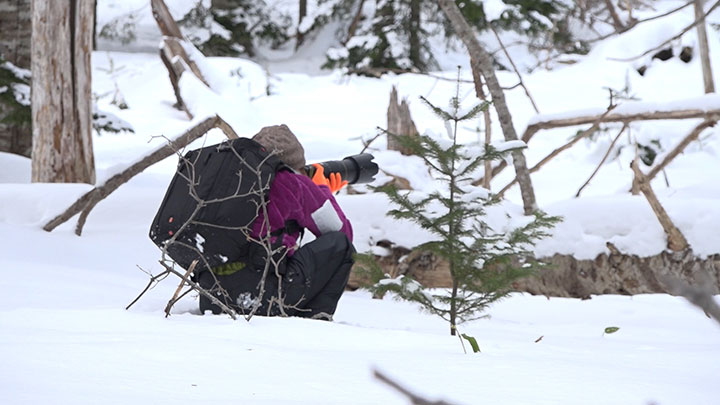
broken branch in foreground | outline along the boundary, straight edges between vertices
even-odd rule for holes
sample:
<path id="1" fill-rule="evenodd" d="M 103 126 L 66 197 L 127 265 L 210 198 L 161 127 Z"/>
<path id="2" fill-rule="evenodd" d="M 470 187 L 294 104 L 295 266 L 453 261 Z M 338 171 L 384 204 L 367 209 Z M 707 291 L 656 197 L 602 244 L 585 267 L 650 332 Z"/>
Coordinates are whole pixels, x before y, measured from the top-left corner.
<path id="1" fill-rule="evenodd" d="M 707 316 L 713 319 L 720 325 L 720 307 L 714 298 L 710 287 L 712 283 L 706 273 L 701 273 L 696 279 L 696 285 L 690 285 L 672 276 L 667 275 L 659 279 L 673 295 L 683 296 L 691 303 L 704 311 Z"/>
<path id="2" fill-rule="evenodd" d="M 407 397 L 411 404 L 416 405 L 450 405 L 452 404 L 442 400 L 436 401 L 431 401 L 424 398 L 410 391 L 378 370 L 374 370 L 373 373 L 374 377 L 396 390 Z"/>

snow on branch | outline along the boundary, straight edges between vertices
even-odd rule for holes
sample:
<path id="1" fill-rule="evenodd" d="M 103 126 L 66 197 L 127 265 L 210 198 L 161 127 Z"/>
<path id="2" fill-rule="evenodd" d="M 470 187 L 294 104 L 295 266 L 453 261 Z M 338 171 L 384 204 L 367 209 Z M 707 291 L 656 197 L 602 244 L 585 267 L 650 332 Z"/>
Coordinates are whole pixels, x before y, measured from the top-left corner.
<path id="1" fill-rule="evenodd" d="M 659 103 L 635 101 L 626 102 L 617 106 L 611 113 L 602 118 L 602 122 L 625 122 L 643 120 L 683 119 L 694 118 L 704 118 L 714 116 L 720 116 L 720 94 L 707 94 L 695 98 L 676 100 L 671 102 Z M 545 129 L 580 125 L 592 123 L 606 111 L 602 108 L 571 111 L 558 114 L 541 114 L 531 118 L 522 139 L 527 142 L 528 133 L 534 133 L 541 129 Z"/>
<path id="2" fill-rule="evenodd" d="M 625 124 L 636 121 L 688 119 L 704 118 L 705 122 L 697 128 L 704 129 L 711 126 L 720 119 L 720 94 L 707 94 L 699 97 L 663 103 L 641 102 L 627 102 L 617 106 L 609 113 L 601 108 L 577 110 L 556 114 L 546 114 L 538 115 L 530 119 L 521 139 L 527 143 L 535 134 L 541 130 L 591 124 L 594 126 L 602 123 L 617 122 Z M 501 160 L 492 170 L 492 177 L 496 176 L 507 166 L 507 162 Z M 484 179 L 480 179 L 476 184 L 481 184 Z"/>

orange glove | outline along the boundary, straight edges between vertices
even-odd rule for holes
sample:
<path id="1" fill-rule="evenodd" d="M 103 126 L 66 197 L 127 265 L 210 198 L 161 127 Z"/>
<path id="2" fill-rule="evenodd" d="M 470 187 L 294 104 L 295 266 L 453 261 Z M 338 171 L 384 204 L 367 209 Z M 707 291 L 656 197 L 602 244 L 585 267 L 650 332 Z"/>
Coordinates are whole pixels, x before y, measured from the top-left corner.
<path id="1" fill-rule="evenodd" d="M 329 187 L 332 193 L 336 193 L 337 192 L 349 183 L 345 180 L 342 180 L 340 173 L 330 173 Z"/>
<path id="2" fill-rule="evenodd" d="M 324 174 L 324 167 L 319 164 L 313 164 L 316 170 L 312 178 L 312 180 L 316 185 L 321 186 L 327 186 L 333 194 L 339 191 L 343 187 L 349 183 L 347 181 L 343 181 L 341 175 L 338 173 L 331 173 L 329 181 Z"/>
<path id="3" fill-rule="evenodd" d="M 322 165 L 318 164 L 314 164 L 311 166 L 315 167 L 315 172 L 312 178 L 312 180 L 316 185 L 321 186 L 325 185 L 326 186 L 330 187 L 329 181 L 328 180 L 324 175 L 324 168 Z"/>

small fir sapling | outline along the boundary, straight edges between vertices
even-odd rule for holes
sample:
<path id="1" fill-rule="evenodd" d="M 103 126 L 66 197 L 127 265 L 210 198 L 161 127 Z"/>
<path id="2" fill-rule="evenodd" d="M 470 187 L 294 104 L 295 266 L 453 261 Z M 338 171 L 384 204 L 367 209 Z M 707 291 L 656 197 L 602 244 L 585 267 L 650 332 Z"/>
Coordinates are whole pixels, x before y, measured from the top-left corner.
<path id="1" fill-rule="evenodd" d="M 531 259 L 529 249 L 538 240 L 548 235 L 547 231 L 561 220 L 538 211 L 531 217 L 526 217 L 523 225 L 511 230 L 493 229 L 486 221 L 486 207 L 500 201 L 486 189 L 471 185 L 485 161 L 501 159 L 514 150 L 525 147 L 523 142 L 506 142 L 494 146 L 474 143 L 465 145 L 459 143 L 457 137 L 458 126 L 460 122 L 474 119 L 487 108 L 489 103 L 482 103 L 466 111 L 461 111 L 458 80 L 456 96 L 451 99 L 451 111 L 446 111 L 422 99 L 436 115 L 447 123 L 448 137 L 429 134 L 412 137 L 402 136 L 397 139 L 423 160 L 436 179 L 441 181 L 443 188 L 428 194 L 413 192 L 402 192 L 391 184 L 377 189 L 387 195 L 395 207 L 387 213 L 394 218 L 413 221 L 437 237 L 415 248 L 430 251 L 448 262 L 452 281 L 451 289 L 428 289 L 409 277 L 387 278 L 381 280 L 370 289 L 376 294 L 383 294 L 388 291 L 394 292 L 398 298 L 420 303 L 424 309 L 449 321 L 451 335 L 455 335 L 458 323 L 481 318 L 488 305 L 506 296 L 510 291 L 515 280 L 530 275 L 540 264 Z M 373 267 L 364 262 L 360 265 L 367 269 Z"/>

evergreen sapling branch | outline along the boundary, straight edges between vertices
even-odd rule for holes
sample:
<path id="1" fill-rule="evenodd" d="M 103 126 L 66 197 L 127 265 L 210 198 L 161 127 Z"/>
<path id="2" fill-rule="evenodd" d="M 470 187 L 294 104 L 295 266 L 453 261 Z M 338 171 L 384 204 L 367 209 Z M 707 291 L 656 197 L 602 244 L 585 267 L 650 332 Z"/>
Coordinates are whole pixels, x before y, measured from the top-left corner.
<path id="1" fill-rule="evenodd" d="M 487 160 L 502 159 L 511 152 L 526 146 L 518 142 L 506 142 L 500 145 L 462 144 L 458 142 L 458 126 L 460 122 L 477 118 L 490 104 L 483 102 L 463 112 L 458 96 L 460 83 L 458 79 L 456 96 L 450 100 L 450 111 L 443 110 L 426 99 L 421 99 L 450 129 L 447 137 L 430 133 L 411 137 L 398 136 L 400 143 L 414 151 L 424 162 L 435 178 L 441 182 L 443 188 L 426 194 L 415 191 L 401 191 L 392 185 L 376 188 L 386 194 L 394 207 L 387 214 L 393 218 L 415 222 L 436 237 L 415 248 L 434 253 L 448 263 L 452 284 L 450 289 L 428 289 L 410 277 L 384 278 L 371 288 L 378 295 L 392 290 L 397 298 L 419 303 L 423 309 L 448 321 L 452 336 L 457 333 L 456 325 L 484 317 L 488 306 L 508 295 L 517 279 L 528 276 L 541 265 L 533 261 L 530 249 L 536 241 L 549 235 L 549 231 L 560 219 L 539 211 L 533 215 L 523 217 L 521 225 L 512 227 L 508 219 L 501 225 L 490 226 L 486 208 L 501 201 L 485 189 L 471 184 Z"/>

